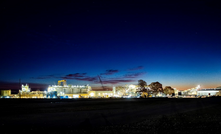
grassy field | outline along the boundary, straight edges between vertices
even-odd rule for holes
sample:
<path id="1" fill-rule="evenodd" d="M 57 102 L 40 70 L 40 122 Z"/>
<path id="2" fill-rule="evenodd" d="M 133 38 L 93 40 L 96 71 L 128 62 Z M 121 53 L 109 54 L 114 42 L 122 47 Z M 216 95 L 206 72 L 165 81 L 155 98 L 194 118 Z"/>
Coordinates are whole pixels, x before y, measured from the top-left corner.
<path id="1" fill-rule="evenodd" d="M 16 133 L 20 132 L 25 133 L 165 133 L 209 133 L 220 133 L 221 127 L 221 98 L 190 99 L 174 99 L 169 99 L 95 99 L 61 100 L 15 100 L 0 100 L 1 109 L 0 122 L 1 127 L 0 128 L 1 133 Z"/>
<path id="2" fill-rule="evenodd" d="M 172 133 L 176 133 L 185 134 L 190 133 L 211 134 L 209 133 L 216 134 L 220 134 L 221 130 L 221 106 L 214 106 L 212 107 L 198 110 L 194 110 L 190 112 L 179 113 L 172 115 L 159 115 L 158 117 L 150 118 L 145 119 L 139 122 L 124 125 L 114 126 L 109 126 L 92 129 L 93 130 L 89 133 L 106 133 L 104 134 L 113 133 L 144 133 L 151 133 L 156 134 L 160 133 L 167 134 Z M 90 131 L 86 130 L 82 131 L 83 130 L 78 131 L 83 133 L 87 133 Z"/>

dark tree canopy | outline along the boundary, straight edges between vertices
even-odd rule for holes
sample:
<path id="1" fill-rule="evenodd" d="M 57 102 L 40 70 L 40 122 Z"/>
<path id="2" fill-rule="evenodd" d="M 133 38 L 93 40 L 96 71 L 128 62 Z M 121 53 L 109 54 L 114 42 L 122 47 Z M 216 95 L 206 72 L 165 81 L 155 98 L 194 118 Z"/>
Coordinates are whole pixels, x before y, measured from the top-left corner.
<path id="1" fill-rule="evenodd" d="M 164 94 L 165 94 L 168 95 L 166 94 L 172 95 L 174 93 L 174 89 L 172 87 L 168 86 L 166 86 L 163 90 Z"/>
<path id="2" fill-rule="evenodd" d="M 142 80 L 138 80 L 138 84 L 141 88 L 145 88 L 143 87 L 147 86 L 147 84 L 144 80 L 140 79 Z"/>
<path id="3" fill-rule="evenodd" d="M 163 88 L 161 83 L 157 82 L 152 82 L 149 86 L 153 93 L 154 94 L 156 95 L 157 93 L 162 92 L 163 92 Z"/>

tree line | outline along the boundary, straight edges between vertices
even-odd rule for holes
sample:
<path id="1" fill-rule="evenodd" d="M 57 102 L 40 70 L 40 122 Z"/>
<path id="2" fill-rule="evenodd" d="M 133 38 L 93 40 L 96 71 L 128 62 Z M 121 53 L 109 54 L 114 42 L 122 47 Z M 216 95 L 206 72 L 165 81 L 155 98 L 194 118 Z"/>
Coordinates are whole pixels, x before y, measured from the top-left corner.
<path id="1" fill-rule="evenodd" d="M 121 86 L 117 86 L 116 88 L 116 92 L 120 95 L 125 95 L 129 93 L 139 93 L 145 98 L 150 96 L 151 95 L 155 96 L 159 93 L 164 93 L 166 95 L 174 95 L 174 90 L 171 86 L 167 86 L 163 88 L 161 83 L 157 82 L 152 82 L 151 84 L 147 85 L 146 81 L 145 81 L 141 79 L 142 80 L 138 80 L 138 84 L 136 85 L 134 85 L 133 89 L 132 87 L 131 89 L 129 85 Z"/>

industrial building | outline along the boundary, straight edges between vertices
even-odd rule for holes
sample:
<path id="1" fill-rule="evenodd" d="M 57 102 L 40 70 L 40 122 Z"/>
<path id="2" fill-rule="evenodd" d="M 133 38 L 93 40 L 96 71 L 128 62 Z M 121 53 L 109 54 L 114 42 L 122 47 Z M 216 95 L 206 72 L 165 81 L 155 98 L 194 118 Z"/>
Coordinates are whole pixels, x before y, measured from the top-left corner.
<path id="1" fill-rule="evenodd" d="M 67 85 L 66 80 L 59 80 L 58 83 L 58 85 L 49 85 L 47 91 L 31 91 L 31 89 L 28 84 L 24 85 L 21 85 L 21 89 L 23 90 L 19 90 L 19 95 L 18 93 L 19 98 L 59 98 L 89 98 L 88 92 L 92 89 L 91 88 L 89 85 Z"/>
<path id="2" fill-rule="evenodd" d="M 221 96 L 221 89 L 215 88 L 213 89 L 202 89 L 198 91 L 197 92 L 197 96 L 209 96 L 207 97 L 212 96 Z"/>
<path id="3" fill-rule="evenodd" d="M 97 90 L 99 89 L 92 90 L 90 86 L 88 85 L 67 85 L 67 84 L 66 80 L 59 80 L 57 85 L 49 85 L 47 91 L 31 91 L 31 89 L 28 84 L 24 85 L 21 85 L 21 89 L 18 94 L 11 94 L 11 90 L 1 90 L 1 98 L 103 98 L 118 97 L 129 98 L 133 98 L 141 96 L 141 97 L 146 98 L 149 94 L 149 97 L 152 97 L 152 91 L 146 92 L 148 91 L 140 91 L 139 87 L 136 85 L 126 85 L 123 87 L 113 87 L 113 89 L 105 89 L 102 84 L 103 89 Z M 207 97 L 212 96 L 221 96 L 221 88 L 219 87 L 211 89 L 200 89 L 200 88 L 199 84 L 197 87 L 185 90 L 178 93 L 178 89 L 174 88 L 174 95 L 177 96 L 182 96 L 186 97 L 190 96 L 194 97 L 199 96 L 203 96 Z M 166 95 L 162 93 L 158 93 L 155 97 L 165 97 Z"/>
<path id="4" fill-rule="evenodd" d="M 96 90 L 98 91 L 94 90 L 93 91 L 89 91 L 88 93 L 90 98 L 105 98 L 114 97 L 114 95 L 113 91 L 107 90 Z"/>
<path id="5" fill-rule="evenodd" d="M 88 85 L 67 85 L 66 80 L 59 80 L 58 83 L 58 85 L 51 85 L 49 86 L 47 92 L 48 90 L 48 96 L 46 97 L 51 98 L 59 97 L 62 98 L 87 98 L 89 97 L 88 92 L 91 91 L 91 87 Z"/>
<path id="6" fill-rule="evenodd" d="M 11 95 L 11 90 L 1 90 L 1 97 L 5 98 L 9 98 Z"/>
<path id="7" fill-rule="evenodd" d="M 189 89 L 182 91 L 181 92 L 182 95 L 185 96 L 196 96 L 198 94 L 198 90 L 200 90 L 200 85 L 197 86 L 197 87 Z"/>
<path id="8" fill-rule="evenodd" d="M 23 90 L 19 90 L 19 95 L 18 93 L 19 98 L 46 98 L 46 93 L 47 95 L 46 91 L 31 91 L 31 87 L 30 89 L 28 84 L 25 85 L 21 85 L 21 89 Z"/>
<path id="9" fill-rule="evenodd" d="M 136 95 L 140 94 L 137 92 L 140 92 L 140 88 L 139 90 L 137 85 L 132 85 L 132 84 L 130 85 L 126 85 L 123 87 L 117 88 L 119 87 L 113 87 L 113 93 L 114 97 L 118 97 L 129 98 L 134 98 L 138 96 Z"/>

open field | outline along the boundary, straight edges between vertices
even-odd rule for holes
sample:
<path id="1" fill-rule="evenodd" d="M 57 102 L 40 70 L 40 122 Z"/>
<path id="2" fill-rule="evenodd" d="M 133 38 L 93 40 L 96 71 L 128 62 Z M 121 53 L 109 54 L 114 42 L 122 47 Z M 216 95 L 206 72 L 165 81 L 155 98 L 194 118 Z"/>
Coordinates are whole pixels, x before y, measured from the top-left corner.
<path id="1" fill-rule="evenodd" d="M 81 133 L 145 133 L 149 132 L 154 133 L 187 133 L 191 132 L 212 133 L 220 133 L 221 127 L 221 98 L 215 97 L 217 98 L 204 98 L 198 99 L 194 98 L 190 99 L 180 99 L 172 98 L 168 99 L 164 98 L 134 99 L 75 99 L 71 100 L 29 99 L 0 99 L 1 110 L 0 119 L 0 131 L 4 133 L 16 133 L 20 132 L 27 133 L 70 133 L 74 132 Z"/>

